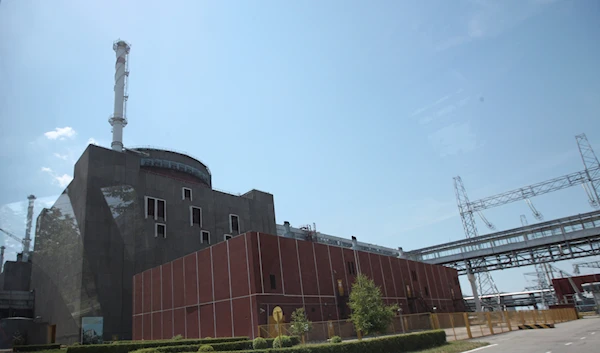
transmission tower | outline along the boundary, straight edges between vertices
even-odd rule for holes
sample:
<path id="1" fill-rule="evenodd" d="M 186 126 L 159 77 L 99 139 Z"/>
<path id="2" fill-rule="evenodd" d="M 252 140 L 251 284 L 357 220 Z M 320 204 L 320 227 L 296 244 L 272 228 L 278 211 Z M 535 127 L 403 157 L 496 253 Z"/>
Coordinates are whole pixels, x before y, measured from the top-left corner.
<path id="1" fill-rule="evenodd" d="M 540 220 L 544 217 L 533 205 L 531 198 L 577 185 L 582 185 L 586 192 L 591 206 L 600 208 L 600 164 L 585 134 L 575 136 L 585 169 L 581 171 L 569 174 L 488 197 L 473 201 L 469 200 L 461 178 L 458 176 L 454 178 L 455 191 L 459 210 L 466 237 L 470 238 L 478 236 L 477 226 L 475 222 L 474 213 L 478 214 L 482 220 L 491 230 L 495 228 L 484 216 L 481 211 L 491 208 L 500 206 L 517 201 L 525 201 L 531 210 L 535 218 Z M 466 266 L 474 297 L 477 311 L 482 309 L 479 295 L 497 295 L 499 292 L 491 276 L 487 272 L 473 273 L 471 263 L 467 261 Z"/>
<path id="2" fill-rule="evenodd" d="M 454 184 L 458 207 L 462 222 L 467 238 L 477 237 L 478 233 L 472 208 L 462 180 L 460 176 L 454 177 Z M 477 313 L 482 311 L 482 304 L 480 300 L 480 295 L 499 295 L 498 289 L 491 275 L 487 272 L 480 272 L 476 274 L 472 273 L 470 261 L 466 263 L 467 266 L 468 278 L 472 288 Z"/>
<path id="3" fill-rule="evenodd" d="M 535 264 L 535 273 L 525 273 L 524 276 L 535 276 L 536 280 L 535 282 L 536 284 L 533 289 L 541 290 L 540 297 L 542 301 L 542 306 L 546 307 L 546 301 L 551 298 L 546 298 L 546 293 L 543 291 L 546 290 L 551 289 L 551 282 L 546 264 L 540 262 Z M 527 226 L 528 222 L 525 214 L 520 216 L 522 226 Z"/>

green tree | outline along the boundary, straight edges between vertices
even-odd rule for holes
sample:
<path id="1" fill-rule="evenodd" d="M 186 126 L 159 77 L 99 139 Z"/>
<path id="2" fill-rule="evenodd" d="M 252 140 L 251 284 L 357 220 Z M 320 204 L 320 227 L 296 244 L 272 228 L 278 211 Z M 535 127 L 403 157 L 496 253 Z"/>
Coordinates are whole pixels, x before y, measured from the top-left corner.
<path id="1" fill-rule="evenodd" d="M 292 314 L 290 330 L 294 335 L 301 336 L 304 343 L 304 335 L 312 329 L 312 322 L 307 319 L 306 313 L 304 308 L 297 308 Z"/>
<path id="2" fill-rule="evenodd" d="M 352 312 L 349 319 L 354 325 L 357 330 L 366 335 L 370 333 L 383 333 L 391 323 L 397 309 L 396 305 L 386 306 L 383 301 L 380 288 L 376 286 L 373 281 L 363 274 L 359 274 L 356 279 L 355 283 L 353 284 L 349 299 L 349 306 Z"/>

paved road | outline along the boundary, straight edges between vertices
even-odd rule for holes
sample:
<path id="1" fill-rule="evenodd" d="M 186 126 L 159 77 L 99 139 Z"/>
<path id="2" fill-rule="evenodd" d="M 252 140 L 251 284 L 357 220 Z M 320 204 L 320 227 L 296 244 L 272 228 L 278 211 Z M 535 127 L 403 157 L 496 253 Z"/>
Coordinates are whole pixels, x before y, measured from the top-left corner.
<path id="1" fill-rule="evenodd" d="M 490 336 L 473 339 L 473 341 L 479 341 L 488 342 L 492 345 L 478 351 L 476 353 L 579 353 L 595 353 L 600 352 L 600 317 L 593 317 L 559 324 L 553 329 L 520 330 L 494 336 Z"/>

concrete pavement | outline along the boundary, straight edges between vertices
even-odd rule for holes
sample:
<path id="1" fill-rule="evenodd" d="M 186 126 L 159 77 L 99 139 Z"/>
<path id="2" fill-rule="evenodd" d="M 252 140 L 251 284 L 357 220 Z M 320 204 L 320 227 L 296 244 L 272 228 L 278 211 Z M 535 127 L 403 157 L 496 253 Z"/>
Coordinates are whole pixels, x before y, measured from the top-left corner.
<path id="1" fill-rule="evenodd" d="M 477 353 L 504 353 L 508 352 L 515 353 L 595 353 L 600 352 L 600 317 L 592 317 L 583 319 L 557 324 L 555 329 L 543 329 L 523 330 L 515 331 L 498 335 L 478 338 L 471 340 L 474 341 L 489 342 L 491 346 L 485 347 L 477 351 Z"/>

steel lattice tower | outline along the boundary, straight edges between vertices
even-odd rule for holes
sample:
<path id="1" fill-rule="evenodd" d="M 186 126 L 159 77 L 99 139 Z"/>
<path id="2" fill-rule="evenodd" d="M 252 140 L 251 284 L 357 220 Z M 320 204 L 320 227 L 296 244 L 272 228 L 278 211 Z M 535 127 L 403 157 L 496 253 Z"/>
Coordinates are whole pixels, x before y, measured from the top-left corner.
<path id="1" fill-rule="evenodd" d="M 470 202 L 463 183 L 461 177 L 458 176 L 454 178 L 454 184 L 458 207 L 462 222 L 467 238 L 478 237 L 478 232 Z M 481 295 L 495 295 L 500 294 L 492 277 L 489 272 L 482 272 L 475 274 L 472 273 L 470 263 L 467 263 L 468 276 L 472 289 L 477 312 L 482 312 L 482 305 L 479 299 Z"/>

